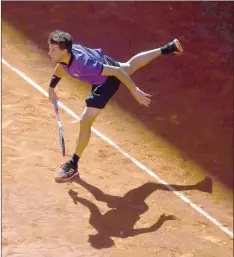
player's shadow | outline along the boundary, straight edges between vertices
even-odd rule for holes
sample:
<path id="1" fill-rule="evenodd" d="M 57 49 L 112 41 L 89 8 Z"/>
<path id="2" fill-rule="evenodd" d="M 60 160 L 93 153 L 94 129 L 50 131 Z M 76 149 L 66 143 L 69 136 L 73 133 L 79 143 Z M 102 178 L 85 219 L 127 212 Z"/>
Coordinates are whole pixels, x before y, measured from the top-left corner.
<path id="1" fill-rule="evenodd" d="M 69 193 L 75 204 L 79 203 L 82 204 L 88 208 L 90 212 L 90 224 L 97 230 L 97 234 L 93 235 L 89 235 L 89 241 L 94 248 L 99 249 L 112 247 L 115 244 L 111 237 L 125 238 L 134 236 L 145 233 L 153 232 L 157 230 L 168 220 L 175 220 L 176 216 L 163 214 L 159 218 L 154 224 L 148 227 L 134 229 L 135 223 L 140 219 L 140 215 L 146 212 L 149 208 L 145 201 L 150 194 L 157 190 L 161 190 L 170 191 L 167 187 L 162 184 L 148 182 L 137 188 L 133 189 L 126 193 L 123 197 L 110 195 L 106 194 L 96 187 L 78 177 L 72 181 L 78 183 L 90 192 L 94 196 L 97 201 L 105 202 L 111 210 L 108 211 L 104 214 L 102 214 L 97 206 L 92 202 L 86 199 L 79 197 L 74 190 L 70 190 Z M 212 193 L 212 180 L 207 177 L 202 181 L 194 185 L 170 185 L 175 191 L 192 190 L 199 190 L 205 192 Z"/>

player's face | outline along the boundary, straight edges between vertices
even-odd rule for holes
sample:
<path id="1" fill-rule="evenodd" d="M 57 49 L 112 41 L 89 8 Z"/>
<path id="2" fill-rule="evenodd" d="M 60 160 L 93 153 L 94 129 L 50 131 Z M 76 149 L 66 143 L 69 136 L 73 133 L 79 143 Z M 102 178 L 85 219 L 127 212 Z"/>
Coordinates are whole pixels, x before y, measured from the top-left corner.
<path id="1" fill-rule="evenodd" d="M 65 49 L 61 49 L 60 50 L 59 45 L 55 44 L 49 44 L 49 50 L 48 54 L 51 58 L 53 63 L 55 63 L 60 62 L 65 55 L 66 55 L 67 51 Z"/>

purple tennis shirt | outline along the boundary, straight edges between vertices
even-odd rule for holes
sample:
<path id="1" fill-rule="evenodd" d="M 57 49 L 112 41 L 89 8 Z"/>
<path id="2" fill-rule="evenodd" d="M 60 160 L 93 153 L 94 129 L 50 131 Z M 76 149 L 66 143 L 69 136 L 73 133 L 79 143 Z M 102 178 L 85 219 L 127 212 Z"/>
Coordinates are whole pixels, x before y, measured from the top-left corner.
<path id="1" fill-rule="evenodd" d="M 72 49 L 72 54 L 71 59 L 68 65 L 62 62 L 61 63 L 61 64 L 66 71 L 74 78 L 78 79 L 82 81 L 85 81 L 93 85 L 101 85 L 105 83 L 107 79 L 107 76 L 105 76 L 101 75 L 103 68 L 103 64 L 107 63 L 106 62 L 104 58 L 104 54 L 102 49 L 94 49 L 88 48 L 78 44 L 73 44 Z"/>

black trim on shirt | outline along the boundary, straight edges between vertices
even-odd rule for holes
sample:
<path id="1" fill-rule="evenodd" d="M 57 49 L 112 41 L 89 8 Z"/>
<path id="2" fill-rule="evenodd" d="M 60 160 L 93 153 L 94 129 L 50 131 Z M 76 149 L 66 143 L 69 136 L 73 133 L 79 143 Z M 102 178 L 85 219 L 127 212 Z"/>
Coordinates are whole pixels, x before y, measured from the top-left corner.
<path id="1" fill-rule="evenodd" d="M 102 66 L 99 76 L 100 75 L 101 75 L 103 71 L 104 67 L 103 63 Z"/>
<path id="2" fill-rule="evenodd" d="M 71 53 L 71 57 L 69 63 L 68 62 L 68 66 L 69 68 L 74 58 L 74 56 L 72 52 Z"/>
<path id="3" fill-rule="evenodd" d="M 70 67 L 71 64 L 74 58 L 74 56 L 72 52 L 71 53 L 71 57 L 68 64 L 64 62 L 60 62 L 60 63 L 65 65 L 69 67 Z"/>

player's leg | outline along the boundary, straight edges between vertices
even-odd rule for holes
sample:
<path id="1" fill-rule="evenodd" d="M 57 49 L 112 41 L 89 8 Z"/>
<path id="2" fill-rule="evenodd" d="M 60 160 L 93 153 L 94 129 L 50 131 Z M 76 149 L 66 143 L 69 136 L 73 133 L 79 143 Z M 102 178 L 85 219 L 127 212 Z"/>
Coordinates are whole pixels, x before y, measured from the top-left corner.
<path id="1" fill-rule="evenodd" d="M 99 109 L 91 107 L 86 107 L 82 115 L 80 123 L 80 130 L 79 135 L 77 139 L 77 143 L 75 151 L 75 154 L 80 157 L 83 153 L 89 142 L 91 133 L 91 128 L 93 123 L 102 110 L 100 109 Z"/>
<path id="2" fill-rule="evenodd" d="M 64 164 L 61 168 L 57 173 L 55 177 L 55 181 L 58 182 L 65 182 L 71 179 L 78 174 L 78 162 L 81 156 L 88 144 L 90 139 L 91 132 L 91 128 L 93 123 L 101 111 L 101 109 L 90 107 L 86 107 L 83 112 L 82 115 L 80 122 L 80 130 L 78 138 L 77 138 L 75 151 L 70 160 Z"/>
<path id="3" fill-rule="evenodd" d="M 139 53 L 131 58 L 130 60 L 124 63 L 119 62 L 121 68 L 129 75 L 133 74 L 135 71 L 146 65 L 161 55 L 161 49 L 159 48 L 156 49 L 147 51 Z"/>
<path id="4" fill-rule="evenodd" d="M 129 75 L 133 74 L 135 71 L 151 62 L 151 61 L 164 54 L 172 54 L 179 55 L 183 54 L 183 49 L 180 43 L 180 42 L 176 39 L 164 46 L 159 48 L 139 53 L 131 58 L 128 62 L 123 63 L 119 62 L 121 68 Z"/>

